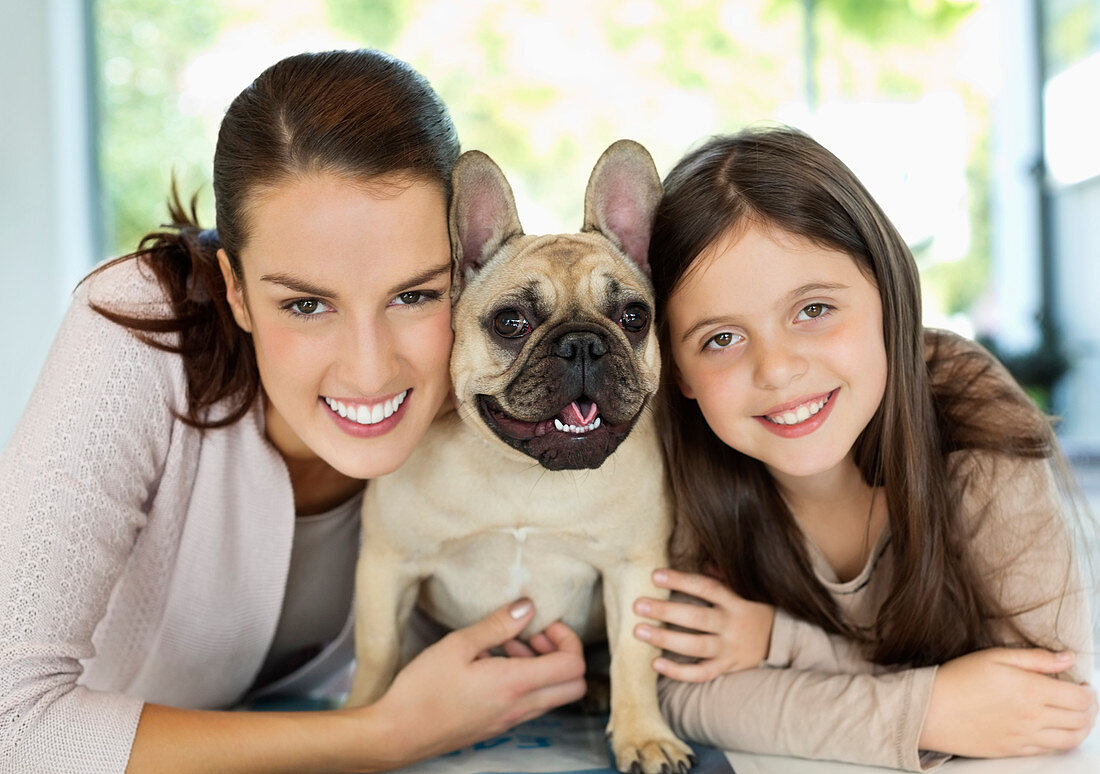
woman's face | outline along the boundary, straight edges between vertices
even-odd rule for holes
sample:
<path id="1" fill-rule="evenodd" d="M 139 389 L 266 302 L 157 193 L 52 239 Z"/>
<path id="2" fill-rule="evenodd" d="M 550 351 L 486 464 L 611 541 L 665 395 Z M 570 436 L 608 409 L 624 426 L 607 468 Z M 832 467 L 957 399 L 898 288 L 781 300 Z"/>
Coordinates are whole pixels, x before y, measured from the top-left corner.
<path id="1" fill-rule="evenodd" d="M 320 458 L 345 475 L 363 480 L 393 471 L 410 455 L 450 392 L 448 364 L 452 340 L 450 324 L 450 254 L 444 194 L 437 184 L 386 178 L 365 183 L 323 172 L 304 175 L 254 197 L 248 212 L 248 241 L 240 256 L 243 276 L 236 283 L 223 252 L 220 257 L 227 277 L 228 297 L 238 323 L 252 334 L 266 405 L 267 435 L 285 458 L 305 459 Z"/>
<path id="2" fill-rule="evenodd" d="M 763 462 L 780 482 L 794 485 L 794 479 L 827 473 L 849 459 L 852 446 L 882 402 L 887 370 L 879 293 L 850 256 L 778 230 L 751 225 L 733 235 L 727 235 L 706 252 L 671 297 L 667 308 L 671 345 L 681 391 L 696 402 L 714 433 L 730 447 Z"/>

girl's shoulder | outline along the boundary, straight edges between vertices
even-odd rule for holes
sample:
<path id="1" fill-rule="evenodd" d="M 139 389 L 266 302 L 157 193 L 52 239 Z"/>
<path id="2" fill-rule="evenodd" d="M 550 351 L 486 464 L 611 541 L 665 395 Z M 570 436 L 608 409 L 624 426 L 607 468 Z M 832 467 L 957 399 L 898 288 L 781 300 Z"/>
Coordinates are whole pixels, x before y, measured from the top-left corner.
<path id="1" fill-rule="evenodd" d="M 986 349 L 976 342 L 946 331 L 927 329 L 925 333 L 925 359 L 930 390 L 939 428 L 941 445 L 946 454 L 960 450 L 984 450 L 1028 458 L 1057 456 L 1056 442 L 1050 421 L 1001 363 Z"/>

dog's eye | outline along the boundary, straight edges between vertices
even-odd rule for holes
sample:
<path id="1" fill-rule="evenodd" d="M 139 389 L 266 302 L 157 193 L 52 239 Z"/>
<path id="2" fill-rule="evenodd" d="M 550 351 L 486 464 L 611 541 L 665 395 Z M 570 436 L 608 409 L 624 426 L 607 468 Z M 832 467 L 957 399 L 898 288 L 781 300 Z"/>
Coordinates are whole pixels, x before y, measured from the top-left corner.
<path id="1" fill-rule="evenodd" d="M 509 308 L 501 311 L 495 317 L 493 323 L 495 332 L 504 338 L 520 338 L 530 332 L 531 327 L 526 317 L 516 309 Z"/>
<path id="2" fill-rule="evenodd" d="M 649 315 L 647 309 L 641 305 L 637 304 L 631 304 L 625 308 L 619 320 L 618 324 L 627 331 L 636 333 L 645 329 L 649 321 Z"/>

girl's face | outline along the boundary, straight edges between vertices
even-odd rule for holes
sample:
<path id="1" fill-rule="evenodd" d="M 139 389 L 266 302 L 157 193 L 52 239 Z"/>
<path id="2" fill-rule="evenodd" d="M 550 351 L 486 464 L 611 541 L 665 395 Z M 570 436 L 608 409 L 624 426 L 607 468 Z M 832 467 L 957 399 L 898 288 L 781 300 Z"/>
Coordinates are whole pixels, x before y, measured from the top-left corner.
<path id="1" fill-rule="evenodd" d="M 366 479 L 393 471 L 410 455 L 450 392 L 448 364 L 452 340 L 450 324 L 450 254 L 444 195 L 437 184 L 392 179 L 363 184 L 328 173 L 312 173 L 257 195 L 249 211 L 249 241 L 241 255 L 243 282 L 233 276 L 223 252 L 220 257 L 227 279 L 228 297 L 239 325 L 252 333 L 266 405 L 267 436 L 285 457 L 305 460 L 319 457 L 345 476 Z"/>
<path id="2" fill-rule="evenodd" d="M 883 394 L 887 370 L 879 293 L 850 256 L 771 227 L 753 225 L 726 236 L 706 251 L 670 298 L 667 312 L 678 382 L 685 397 L 696 400 L 707 423 L 721 440 L 733 448 L 764 463 L 781 483 L 832 471 L 849 459 L 852 446 L 879 406 Z"/>

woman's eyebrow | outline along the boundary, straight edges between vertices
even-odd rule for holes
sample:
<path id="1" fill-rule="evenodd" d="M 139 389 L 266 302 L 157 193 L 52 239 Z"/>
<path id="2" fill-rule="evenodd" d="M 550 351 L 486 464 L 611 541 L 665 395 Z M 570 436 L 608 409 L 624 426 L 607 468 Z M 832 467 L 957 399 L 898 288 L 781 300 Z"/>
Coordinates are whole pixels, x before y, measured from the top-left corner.
<path id="1" fill-rule="evenodd" d="M 435 267 L 429 268 L 415 275 L 404 280 L 390 289 L 389 294 L 392 295 L 405 291 L 415 286 L 432 281 L 445 274 L 449 275 L 451 271 L 451 263 L 449 259 L 448 261 Z"/>
<path id="2" fill-rule="evenodd" d="M 324 288 L 305 280 L 286 273 L 263 274 L 259 280 L 280 285 L 293 291 L 307 295 L 331 299 L 337 299 L 339 294 L 335 291 Z M 430 268 L 404 280 L 389 291 L 390 294 L 395 294 L 417 285 L 433 280 L 444 274 L 449 274 L 452 266 L 449 262 Z"/>
<path id="3" fill-rule="evenodd" d="M 333 291 L 322 288 L 304 280 L 285 273 L 264 274 L 260 277 L 261 281 L 280 285 L 294 291 L 307 295 L 335 299 L 338 294 Z"/>

